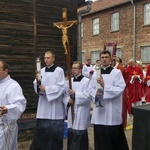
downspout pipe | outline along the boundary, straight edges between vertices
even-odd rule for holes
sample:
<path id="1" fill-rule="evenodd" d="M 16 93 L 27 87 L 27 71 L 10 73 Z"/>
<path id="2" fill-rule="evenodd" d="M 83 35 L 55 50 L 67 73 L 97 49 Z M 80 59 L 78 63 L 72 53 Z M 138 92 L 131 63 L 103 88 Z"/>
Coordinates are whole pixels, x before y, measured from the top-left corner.
<path id="1" fill-rule="evenodd" d="M 82 14 L 88 13 L 91 9 L 91 7 L 92 1 L 88 1 L 86 2 L 87 4 L 87 8 L 83 10 L 80 10 L 77 15 L 78 17 L 78 35 L 77 50 L 77 60 L 78 60 L 82 62 L 82 44 L 81 40 L 82 42 L 81 35 L 81 28 L 82 18 Z"/>
<path id="2" fill-rule="evenodd" d="M 136 62 L 136 8 L 135 4 L 133 0 L 131 0 L 131 4 L 133 5 L 133 58 Z"/>

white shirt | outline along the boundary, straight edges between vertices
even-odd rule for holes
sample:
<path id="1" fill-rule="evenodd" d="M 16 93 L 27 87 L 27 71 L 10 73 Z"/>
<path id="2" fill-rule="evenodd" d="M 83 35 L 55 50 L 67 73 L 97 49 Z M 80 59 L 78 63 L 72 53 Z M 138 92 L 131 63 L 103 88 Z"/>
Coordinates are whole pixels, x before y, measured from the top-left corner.
<path id="1" fill-rule="evenodd" d="M 91 64 L 90 66 L 84 65 L 82 71 L 83 76 L 90 78 L 91 76 L 90 71 L 94 71 L 93 68 L 93 66 Z"/>
<path id="2" fill-rule="evenodd" d="M 72 88 L 75 92 L 75 96 L 74 113 L 74 122 L 72 127 L 71 109 L 72 108 L 69 108 L 68 117 L 68 128 L 72 128 L 78 130 L 85 130 L 89 127 L 90 123 L 90 107 L 91 101 L 88 89 L 89 85 L 89 79 L 85 77 L 84 76 L 80 82 L 73 82 L 73 77 L 72 80 Z"/>
<path id="3" fill-rule="evenodd" d="M 0 81 L 0 106 L 5 106 L 7 109 L 7 113 L 1 116 L 0 119 L 0 140 L 1 138 L 0 150 L 7 150 L 5 149 L 13 150 L 17 150 L 18 148 L 17 142 L 18 130 L 17 120 L 19 119 L 21 115 L 24 111 L 26 106 L 26 100 L 24 96 L 21 88 L 19 84 L 14 80 L 9 77 L 11 76 L 7 76 L 5 79 L 1 80 Z"/>
<path id="4" fill-rule="evenodd" d="M 102 75 L 104 82 L 104 93 L 102 102 L 103 107 L 94 107 L 91 123 L 93 124 L 108 125 L 118 125 L 122 124 L 122 92 L 124 91 L 125 85 L 126 85 L 122 75 L 121 71 L 117 69 L 113 69 L 110 74 L 102 74 Z M 91 80 L 91 85 L 93 88 L 92 92 L 91 90 L 91 95 L 94 97 L 96 95 L 97 87 L 96 74 L 94 74 Z"/>
<path id="5" fill-rule="evenodd" d="M 45 67 L 41 69 L 41 74 L 42 78 L 41 85 L 44 85 L 45 87 L 45 91 L 44 95 L 40 95 L 38 104 L 37 113 L 36 117 L 38 118 L 45 119 L 64 119 L 65 112 L 65 108 L 63 102 L 62 103 L 63 98 L 65 78 L 64 77 L 64 72 L 62 68 L 58 67 L 53 71 L 55 72 L 45 72 Z M 35 79 L 34 84 L 35 93 L 37 90 L 37 83 Z"/>

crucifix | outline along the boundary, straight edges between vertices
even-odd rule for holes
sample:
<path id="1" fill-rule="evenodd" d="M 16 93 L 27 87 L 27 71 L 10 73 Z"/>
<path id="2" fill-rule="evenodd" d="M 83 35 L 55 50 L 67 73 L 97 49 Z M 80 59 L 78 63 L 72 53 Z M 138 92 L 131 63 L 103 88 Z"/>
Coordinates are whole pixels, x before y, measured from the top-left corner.
<path id="1" fill-rule="evenodd" d="M 62 43 L 64 47 L 66 56 L 66 60 L 68 72 L 69 86 L 70 89 L 72 89 L 71 79 L 71 75 L 70 62 L 70 53 L 69 42 L 68 33 L 68 29 L 74 25 L 75 24 L 77 24 L 77 20 L 68 21 L 67 18 L 67 10 L 68 9 L 64 8 L 62 10 L 62 16 L 63 20 L 64 21 L 60 22 L 53 23 L 53 26 L 58 28 L 62 30 Z M 72 124 L 74 120 L 74 105 L 71 105 L 71 110 L 72 120 Z"/>
<path id="2" fill-rule="evenodd" d="M 58 28 L 62 30 L 62 42 L 65 50 L 65 54 L 68 54 L 69 52 L 69 45 L 68 32 L 68 28 L 69 28 L 75 24 L 77 24 L 77 20 L 67 21 L 67 12 L 66 8 L 61 9 L 63 10 L 62 13 L 63 22 L 59 22 L 53 23 L 53 26 Z"/>

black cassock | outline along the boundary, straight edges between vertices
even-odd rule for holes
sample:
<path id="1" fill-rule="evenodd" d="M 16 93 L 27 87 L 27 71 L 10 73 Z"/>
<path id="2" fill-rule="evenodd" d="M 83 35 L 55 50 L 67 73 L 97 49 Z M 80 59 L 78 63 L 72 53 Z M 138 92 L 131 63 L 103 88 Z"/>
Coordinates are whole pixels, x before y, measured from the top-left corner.
<path id="1" fill-rule="evenodd" d="M 63 148 L 63 141 L 64 127 L 64 120 L 58 120 L 42 119 L 37 119 L 36 127 L 32 143 L 30 147 L 30 150 L 62 150 Z"/>
<path id="2" fill-rule="evenodd" d="M 68 137 L 67 146 L 67 150 L 88 150 L 89 146 L 88 141 L 88 134 L 87 130 L 76 130 L 69 128 L 68 131 Z"/>

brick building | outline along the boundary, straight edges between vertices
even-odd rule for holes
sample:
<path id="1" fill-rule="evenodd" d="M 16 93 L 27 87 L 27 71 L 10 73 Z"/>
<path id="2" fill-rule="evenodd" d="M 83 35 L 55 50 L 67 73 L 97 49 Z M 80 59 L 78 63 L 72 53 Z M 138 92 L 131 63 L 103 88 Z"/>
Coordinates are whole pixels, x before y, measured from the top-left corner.
<path id="1" fill-rule="evenodd" d="M 84 63 L 86 59 L 90 57 L 92 60 L 93 65 L 99 57 L 99 52 L 104 49 L 104 43 L 117 43 L 116 55 L 122 58 L 125 63 L 131 58 L 133 58 L 136 60 L 141 60 L 142 62 L 147 64 L 150 63 L 150 0 L 113 0 L 99 0 L 92 3 L 90 12 L 82 15 L 81 31 L 82 43 L 82 60 Z M 79 11 L 84 9 L 87 7 L 85 6 L 81 8 L 80 7 Z"/>

